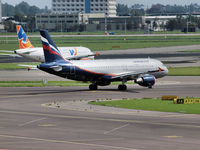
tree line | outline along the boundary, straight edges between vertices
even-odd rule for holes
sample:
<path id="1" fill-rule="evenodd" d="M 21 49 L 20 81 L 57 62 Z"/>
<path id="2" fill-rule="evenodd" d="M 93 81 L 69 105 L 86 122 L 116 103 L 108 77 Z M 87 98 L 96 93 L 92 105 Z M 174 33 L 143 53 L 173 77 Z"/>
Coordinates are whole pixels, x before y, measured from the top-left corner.
<path id="1" fill-rule="evenodd" d="M 26 2 L 22 1 L 24 2 L 22 2 L 15 6 L 8 4 L 9 3 L 2 4 L 2 16 L 8 17 L 3 23 L 5 26 L 5 30 L 10 31 L 15 31 L 15 24 L 12 23 L 12 19 L 13 20 L 17 22 L 20 22 L 22 24 L 26 24 L 24 28 L 26 30 L 30 29 L 28 30 L 34 31 L 35 29 L 35 15 L 38 13 L 45 13 L 50 12 L 46 6 L 45 9 L 41 9 L 35 6 L 31 6 Z"/>
<path id="2" fill-rule="evenodd" d="M 2 16 L 10 17 L 19 14 L 26 16 L 33 16 L 38 13 L 43 13 L 51 11 L 47 9 L 49 8 L 47 6 L 43 9 L 41 9 L 35 6 L 30 6 L 28 3 L 23 1 L 24 2 L 22 2 L 15 6 L 8 4 L 9 3 L 2 4 Z"/>
<path id="3" fill-rule="evenodd" d="M 120 16 L 127 16 L 136 17 L 148 15 L 177 15 L 176 19 L 172 19 L 167 22 L 165 26 L 163 25 L 162 24 L 162 28 L 166 28 L 164 29 L 171 30 L 182 29 L 186 27 L 192 27 L 196 28 L 196 27 L 200 28 L 200 19 L 192 15 L 193 14 L 200 14 L 200 5 L 196 4 L 184 5 L 185 6 L 179 5 L 170 5 L 154 4 L 149 8 L 145 8 L 144 5 L 140 4 L 135 4 L 130 6 L 123 4 L 117 4 L 117 15 Z M 34 31 L 35 29 L 35 14 L 40 13 L 50 13 L 50 10 L 46 7 L 45 9 L 41 9 L 35 6 L 31 6 L 27 3 L 26 2 L 22 2 L 15 6 L 10 5 L 6 3 L 2 5 L 2 15 L 5 16 L 12 17 L 4 22 L 7 31 L 14 31 L 16 26 L 12 24 L 9 20 L 10 19 L 12 19 L 18 22 L 26 24 L 25 28 L 30 29 L 28 30 Z M 134 24 L 134 29 L 143 28 L 145 27 L 143 26 L 139 26 L 136 21 Z M 129 25 L 131 28 L 133 25 L 127 22 L 127 29 L 129 29 Z M 155 19 L 153 26 L 156 27 L 158 26 Z"/>
<path id="4" fill-rule="evenodd" d="M 117 15 L 122 16 L 128 16 L 136 15 L 134 16 L 142 15 L 170 15 L 187 14 L 200 14 L 200 5 L 195 3 L 194 4 L 192 3 L 189 5 L 164 5 L 157 3 L 159 4 L 154 4 L 149 8 L 145 8 L 144 5 L 140 4 L 135 4 L 130 6 L 123 4 L 117 4 Z"/>

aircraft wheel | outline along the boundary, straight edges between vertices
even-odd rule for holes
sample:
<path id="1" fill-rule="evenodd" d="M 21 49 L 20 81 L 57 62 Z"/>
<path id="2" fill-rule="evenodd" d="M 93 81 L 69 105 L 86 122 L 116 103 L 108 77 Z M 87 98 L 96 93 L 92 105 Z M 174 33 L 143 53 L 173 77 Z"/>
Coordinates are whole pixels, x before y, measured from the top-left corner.
<path id="1" fill-rule="evenodd" d="M 127 86 L 126 85 L 122 85 L 122 84 L 118 86 L 118 90 L 124 91 L 127 90 Z"/>
<path id="2" fill-rule="evenodd" d="M 90 90 L 97 90 L 97 88 L 98 88 L 96 84 L 90 84 L 89 87 Z"/>

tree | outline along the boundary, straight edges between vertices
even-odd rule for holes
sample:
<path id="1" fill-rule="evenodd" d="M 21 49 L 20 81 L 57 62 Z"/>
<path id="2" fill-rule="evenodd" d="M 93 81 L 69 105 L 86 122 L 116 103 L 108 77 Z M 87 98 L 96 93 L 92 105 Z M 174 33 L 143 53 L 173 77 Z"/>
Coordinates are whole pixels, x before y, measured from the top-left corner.
<path id="1" fill-rule="evenodd" d="M 17 14 L 21 14 L 26 16 L 38 14 L 36 13 L 43 13 L 47 12 L 46 13 L 50 12 L 47 7 L 45 9 L 41 9 L 35 6 L 31 6 L 27 3 L 26 2 L 22 2 L 18 4 L 19 5 L 14 6 L 7 4 L 8 3 L 2 4 L 2 16 L 9 16 L 7 17 L 13 16 Z"/>
<path id="2" fill-rule="evenodd" d="M 160 13 L 158 14 L 162 13 L 164 13 L 162 12 L 166 9 L 164 9 L 164 5 L 160 4 L 153 4 L 151 8 L 147 10 L 147 13 L 153 14 L 156 13 Z"/>
<path id="3" fill-rule="evenodd" d="M 176 19 L 171 19 L 173 20 L 169 20 L 166 25 L 166 28 L 171 31 L 172 31 L 177 28 L 177 23 Z"/>
<path id="4" fill-rule="evenodd" d="M 157 20 L 154 20 L 153 25 L 154 30 L 157 29 L 158 25 L 156 21 Z"/>
<path id="5" fill-rule="evenodd" d="M 130 11 L 131 16 L 141 16 L 145 14 L 144 5 L 138 4 L 133 4 L 135 5 L 131 6 Z"/>
<path id="6" fill-rule="evenodd" d="M 2 16 L 6 16 L 11 17 L 9 16 L 14 16 L 15 13 L 14 6 L 10 5 L 6 3 L 2 5 Z"/>
<path id="7" fill-rule="evenodd" d="M 117 15 L 120 16 L 128 16 L 130 13 L 130 11 L 127 5 L 121 4 L 117 4 Z"/>

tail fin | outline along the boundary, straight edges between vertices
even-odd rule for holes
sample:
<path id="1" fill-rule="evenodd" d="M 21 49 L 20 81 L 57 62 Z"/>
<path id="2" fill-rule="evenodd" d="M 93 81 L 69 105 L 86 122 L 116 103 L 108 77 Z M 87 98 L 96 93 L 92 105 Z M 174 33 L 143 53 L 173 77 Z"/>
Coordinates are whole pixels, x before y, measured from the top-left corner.
<path id="1" fill-rule="evenodd" d="M 54 43 L 47 30 L 42 30 L 40 31 L 42 43 L 45 58 L 45 62 L 49 62 L 64 61 L 62 60 L 66 61 L 62 56 L 56 45 Z"/>
<path id="2" fill-rule="evenodd" d="M 28 38 L 25 33 L 21 25 L 16 25 L 16 26 L 18 37 L 20 49 L 30 48 L 34 48 L 34 46 L 33 46 Z"/>

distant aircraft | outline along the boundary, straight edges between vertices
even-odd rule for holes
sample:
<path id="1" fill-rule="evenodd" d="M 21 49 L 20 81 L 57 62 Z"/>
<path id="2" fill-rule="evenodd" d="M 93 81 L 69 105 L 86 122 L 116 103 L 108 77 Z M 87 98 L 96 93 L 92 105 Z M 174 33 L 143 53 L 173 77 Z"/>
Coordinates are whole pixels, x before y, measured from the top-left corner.
<path id="1" fill-rule="evenodd" d="M 90 90 L 97 90 L 98 86 L 105 86 L 110 85 L 111 82 L 118 81 L 123 81 L 118 87 L 119 90 L 126 90 L 128 87 L 124 84 L 129 80 L 133 80 L 137 83 L 142 86 L 151 88 L 155 84 L 156 78 L 160 78 L 166 76 L 168 73 L 168 69 L 160 61 L 152 59 L 122 59 L 100 60 L 87 60 L 89 61 L 77 60 L 71 61 L 64 59 L 61 53 L 54 43 L 50 36 L 46 30 L 41 30 L 40 32 L 45 58 L 45 62 L 37 66 L 39 69 L 51 74 L 65 78 L 80 81 L 89 81 L 92 83 L 89 87 Z"/>
<path id="2" fill-rule="evenodd" d="M 37 47 L 35 48 L 31 43 L 29 39 L 26 35 L 26 34 L 23 29 L 22 26 L 18 25 L 16 27 L 17 31 L 20 48 L 20 49 L 14 51 L 15 53 L 26 58 L 39 62 L 43 62 L 45 61 L 44 58 L 43 48 L 41 47 Z M 64 58 L 70 60 L 88 59 L 94 59 L 94 56 L 97 54 L 92 53 L 91 50 L 85 47 L 59 47 L 61 53 Z"/>

